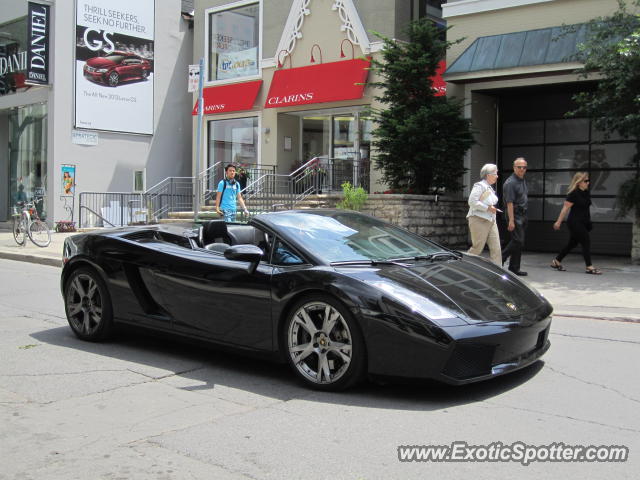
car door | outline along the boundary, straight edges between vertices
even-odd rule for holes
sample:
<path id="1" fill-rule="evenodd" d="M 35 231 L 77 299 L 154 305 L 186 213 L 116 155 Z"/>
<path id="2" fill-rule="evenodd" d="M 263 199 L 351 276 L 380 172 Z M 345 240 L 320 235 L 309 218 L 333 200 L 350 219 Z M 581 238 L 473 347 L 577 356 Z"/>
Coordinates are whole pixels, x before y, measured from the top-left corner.
<path id="1" fill-rule="evenodd" d="M 128 76 L 129 78 L 133 77 L 137 78 L 142 76 L 142 63 L 140 59 L 133 57 L 131 57 L 127 60 L 128 64 Z"/>
<path id="2" fill-rule="evenodd" d="M 155 280 L 162 293 L 163 305 L 173 318 L 173 329 L 181 333 L 225 343 L 243 346 L 260 350 L 270 350 L 272 346 L 271 331 L 271 277 L 273 268 L 266 263 L 261 263 L 253 274 L 248 273 L 250 263 L 225 259 L 222 254 L 202 249 L 171 252 L 166 251 L 161 265 L 156 265 L 153 269 Z"/>

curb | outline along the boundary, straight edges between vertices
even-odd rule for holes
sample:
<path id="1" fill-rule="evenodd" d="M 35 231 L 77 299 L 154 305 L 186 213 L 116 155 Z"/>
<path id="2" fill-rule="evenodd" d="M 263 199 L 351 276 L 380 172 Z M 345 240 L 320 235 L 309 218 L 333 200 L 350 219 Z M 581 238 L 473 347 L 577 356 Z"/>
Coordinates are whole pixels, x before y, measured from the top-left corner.
<path id="1" fill-rule="evenodd" d="M 4 252 L 0 251 L 0 258 L 9 260 L 20 261 L 51 266 L 58 267 L 62 267 L 62 260 L 57 258 L 49 257 L 45 257 L 34 255 L 20 253 L 16 253 Z"/>

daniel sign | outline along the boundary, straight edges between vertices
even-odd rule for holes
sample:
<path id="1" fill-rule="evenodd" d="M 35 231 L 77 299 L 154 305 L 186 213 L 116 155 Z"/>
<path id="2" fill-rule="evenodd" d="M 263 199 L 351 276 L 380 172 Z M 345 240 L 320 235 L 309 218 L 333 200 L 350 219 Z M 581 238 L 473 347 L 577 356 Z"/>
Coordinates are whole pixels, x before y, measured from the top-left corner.
<path id="1" fill-rule="evenodd" d="M 28 30 L 27 37 L 28 39 L 26 71 L 26 76 L 25 83 L 31 84 L 44 85 L 49 84 L 49 49 L 50 19 L 50 6 L 43 4 L 32 2 L 28 2 L 28 14 L 27 18 Z"/>

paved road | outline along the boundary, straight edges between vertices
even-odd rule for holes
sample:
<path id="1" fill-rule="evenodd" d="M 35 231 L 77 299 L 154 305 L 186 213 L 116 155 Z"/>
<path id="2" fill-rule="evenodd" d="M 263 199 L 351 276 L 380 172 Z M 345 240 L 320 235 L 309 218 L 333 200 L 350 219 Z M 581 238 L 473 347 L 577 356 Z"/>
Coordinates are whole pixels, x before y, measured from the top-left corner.
<path id="1" fill-rule="evenodd" d="M 0 398 L 0 479 L 68 480 L 73 479 L 352 479 L 426 478 L 525 479 L 590 478 L 636 479 L 640 466 L 640 386 L 636 370 L 640 357 L 640 325 L 636 323 L 556 317 L 551 334 L 552 347 L 543 361 L 524 371 L 480 384 L 457 388 L 429 385 L 366 385 L 342 394 L 319 393 L 300 387 L 285 367 L 139 335 L 127 335 L 105 345 L 78 341 L 67 327 L 58 287 L 59 268 L 0 259 Z M 458 440 L 474 444 L 525 442 L 536 446 L 561 441 L 566 444 L 627 445 L 631 450 L 629 462 L 602 464 L 540 463 L 524 467 L 517 463 L 399 463 L 397 445 L 447 444 Z"/>

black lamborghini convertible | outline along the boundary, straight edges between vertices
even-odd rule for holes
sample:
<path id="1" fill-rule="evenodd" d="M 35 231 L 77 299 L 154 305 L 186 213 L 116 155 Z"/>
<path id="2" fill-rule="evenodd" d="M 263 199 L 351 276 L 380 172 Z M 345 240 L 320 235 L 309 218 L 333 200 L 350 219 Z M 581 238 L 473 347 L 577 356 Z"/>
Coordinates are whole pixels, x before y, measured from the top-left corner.
<path id="1" fill-rule="evenodd" d="M 308 385 L 320 389 L 342 390 L 368 375 L 433 378 L 453 385 L 491 378 L 532 364 L 547 351 L 552 308 L 548 301 L 512 274 L 479 257 L 455 252 L 376 218 L 350 211 L 313 209 L 256 215 L 248 224 L 228 224 L 215 220 L 196 226 L 161 225 L 121 228 L 75 235 L 66 239 L 61 283 L 68 320 L 73 332 L 83 340 L 98 341 L 108 338 L 116 323 L 125 323 L 263 354 L 288 362 L 297 376 Z"/>

